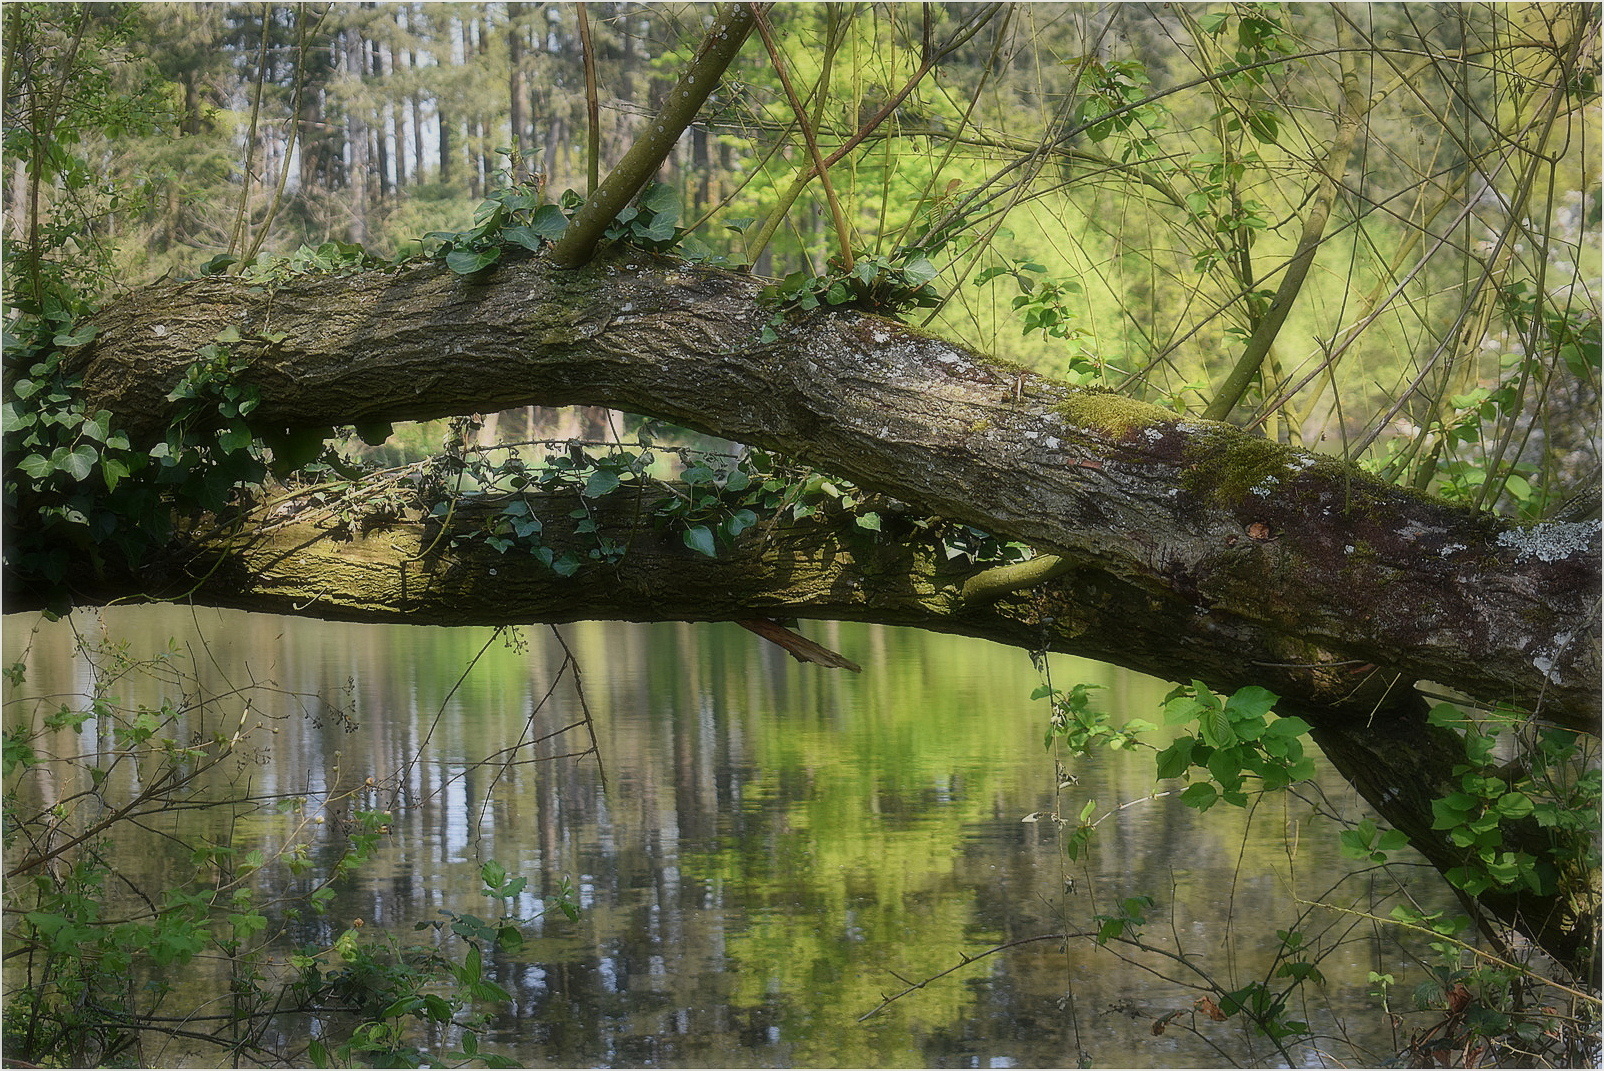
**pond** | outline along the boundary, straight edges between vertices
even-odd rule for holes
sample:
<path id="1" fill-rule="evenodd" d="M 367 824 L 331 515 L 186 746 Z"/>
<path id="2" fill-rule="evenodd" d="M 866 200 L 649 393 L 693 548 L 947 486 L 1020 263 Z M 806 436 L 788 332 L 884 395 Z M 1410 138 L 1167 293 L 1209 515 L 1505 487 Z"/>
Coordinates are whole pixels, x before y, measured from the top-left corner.
<path id="1" fill-rule="evenodd" d="M 140 661 L 170 650 L 153 680 L 131 671 L 102 687 L 125 709 L 217 696 L 180 713 L 174 734 L 243 733 L 233 756 L 211 772 L 204 794 L 257 802 L 157 814 L 105 847 L 121 888 L 157 889 L 197 870 L 197 842 L 262 853 L 247 881 L 280 965 L 298 950 L 328 947 L 357 924 L 362 941 L 433 939 L 442 910 L 496 919 L 502 902 L 484 894 L 480 867 L 493 860 L 528 886 L 508 903 L 526 922 L 522 948 L 486 954 L 484 972 L 512 998 L 484 1003 L 480 1043 L 526 1066 L 995 1067 L 1279 1065 L 1287 1059 L 1239 1021 L 1212 1022 L 1198 997 L 1276 978 L 1281 930 L 1302 932 L 1325 983 L 1300 987 L 1288 1011 L 1315 1035 L 1286 1052 L 1300 1066 L 1379 1062 L 1397 1049 L 1368 972 L 1393 973 L 1402 988 L 1421 977 L 1391 930 L 1363 918 L 1387 913 L 1398 873 L 1417 873 L 1407 895 L 1445 907 L 1442 885 L 1424 868 L 1360 876 L 1338 850 L 1336 821 L 1360 818 L 1363 808 L 1335 774 L 1242 811 L 1220 805 L 1203 815 L 1153 791 L 1153 751 L 1101 752 L 1058 769 L 1043 742 L 1048 706 L 1030 696 L 1044 680 L 1026 653 L 976 640 L 865 625 L 806 623 L 804 632 L 864 666 L 860 675 L 803 664 L 735 625 L 587 623 L 502 630 L 341 624 L 212 610 L 145 606 L 45 623 L 8 618 L 3 657 L 28 668 L 6 709 L 11 726 L 95 691 L 94 669 L 74 651 L 74 632 Z M 1047 669 L 1056 688 L 1092 682 L 1102 710 L 1155 720 L 1169 685 L 1090 662 L 1053 655 Z M 231 980 L 226 959 L 209 951 L 172 973 L 166 1010 L 215 1006 Z M 203 1042 L 146 1040 L 142 1058 L 154 1066 L 220 1066 L 227 1056 Z M 387 812 L 370 861 L 329 884 L 361 811 Z M 1047 813 L 1074 820 L 1090 800 L 1101 820 L 1089 856 L 1069 858 Z M 1155 951 L 1085 937 L 1136 895 L 1154 900 L 1128 932 Z M 100 716 L 45 737 L 58 756 L 116 745 Z M 322 1024 L 281 1021 L 266 1041 L 296 1053 Z M 74 787 L 38 776 L 23 786 L 45 806 Z M 577 920 L 547 902 L 569 888 Z M 315 911 L 313 890 L 326 883 L 333 897 Z M 418 1036 L 443 1052 L 457 1036 Z"/>

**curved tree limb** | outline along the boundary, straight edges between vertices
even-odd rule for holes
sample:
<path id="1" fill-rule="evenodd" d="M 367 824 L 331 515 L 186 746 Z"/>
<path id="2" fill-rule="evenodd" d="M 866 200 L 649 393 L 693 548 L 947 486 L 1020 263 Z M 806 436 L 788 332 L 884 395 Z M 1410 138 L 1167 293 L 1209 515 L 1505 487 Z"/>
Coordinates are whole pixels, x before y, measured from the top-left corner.
<path id="1" fill-rule="evenodd" d="M 458 498 L 445 523 L 381 516 L 340 527 L 313 514 L 249 514 L 221 534 L 194 535 L 165 561 L 85 597 L 179 594 L 207 603 L 335 618 L 456 624 L 588 618 L 719 620 L 796 617 L 876 621 L 981 636 L 1033 650 L 1062 650 L 1226 692 L 1257 683 L 1283 697 L 1276 709 L 1305 717 L 1330 762 L 1437 867 L 1459 866 L 1464 852 L 1433 827 L 1432 801 L 1451 792 L 1464 749 L 1452 731 L 1432 725 L 1415 682 L 1428 678 L 1487 702 L 1514 702 L 1575 730 L 1597 731 L 1599 520 L 1520 526 L 1385 484 L 1340 461 L 1279 446 L 1232 427 L 1053 382 L 888 320 L 854 313 L 816 314 L 762 342 L 771 312 L 757 303 L 758 281 L 636 252 L 572 271 L 536 259 L 504 265 L 479 282 L 431 264 L 389 274 L 312 278 L 267 289 L 243 279 L 202 279 L 141 290 L 98 316 L 96 340 L 72 356 L 90 403 L 110 410 L 135 437 L 159 435 L 171 410 L 166 395 L 200 348 L 231 327 L 235 361 L 262 398 L 253 415 L 265 430 L 444 416 L 531 404 L 600 404 L 660 417 L 804 460 L 936 516 L 980 527 L 1054 555 L 1034 587 L 965 600 L 964 583 L 984 570 L 945 563 L 914 526 L 889 525 L 881 540 L 855 527 L 756 525 L 719 561 L 691 553 L 678 539 L 639 525 L 656 510 L 608 496 L 590 503 L 592 517 L 627 548 L 622 561 L 560 579 L 529 556 L 445 538 L 471 531 L 485 506 Z M 1479 901 L 1579 970 L 1590 970 L 1592 913 L 1558 897 L 1487 892 Z M 578 538 L 564 523 L 574 503 L 555 503 L 542 538 Z M 10 585 L 7 609 L 27 604 L 28 590 Z"/>
<path id="2" fill-rule="evenodd" d="M 597 404 L 652 415 L 796 457 L 941 516 L 978 526 L 1105 572 L 1168 607 L 1224 629 L 1244 628 L 1317 646 L 1353 663 L 1386 666 L 1406 680 L 1435 679 L 1485 701 L 1520 703 L 1570 727 L 1593 731 L 1599 706 L 1599 522 L 1517 525 L 1381 483 L 1336 460 L 1278 446 L 1233 428 L 1048 381 L 888 320 L 853 313 L 813 316 L 768 345 L 758 338 L 770 312 L 756 303 L 757 280 L 633 252 L 577 271 L 556 271 L 538 259 L 505 266 L 479 285 L 431 265 L 393 274 L 311 279 L 265 290 L 237 280 L 196 280 L 139 291 L 98 318 L 99 336 L 77 356 L 89 396 L 136 434 L 155 435 L 171 408 L 165 396 L 197 349 L 230 325 L 247 340 L 234 348 L 263 399 L 252 419 L 280 428 L 435 417 L 527 405 Z"/>

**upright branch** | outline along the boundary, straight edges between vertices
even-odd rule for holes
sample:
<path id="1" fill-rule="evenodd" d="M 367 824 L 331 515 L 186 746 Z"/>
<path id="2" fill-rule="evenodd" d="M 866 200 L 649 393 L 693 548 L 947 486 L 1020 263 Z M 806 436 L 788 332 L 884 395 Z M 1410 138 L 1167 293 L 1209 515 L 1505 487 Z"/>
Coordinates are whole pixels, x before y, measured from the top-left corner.
<path id="1" fill-rule="evenodd" d="M 755 260 L 771 239 L 792 206 L 811 180 L 845 157 L 880 128 L 936 65 L 980 31 L 1005 5 L 987 4 L 938 49 L 930 45 L 927 25 L 920 63 L 904 84 L 859 125 L 858 129 L 832 153 L 821 161 L 813 161 L 800 171 L 779 197 L 773 209 L 754 237 L 747 250 L 748 258 Z"/>
<path id="2" fill-rule="evenodd" d="M 655 174 L 687 127 L 691 124 L 753 28 L 756 14 L 769 5 L 732 4 L 720 10 L 698 52 L 668 96 L 661 112 L 588 198 L 550 254 L 554 263 L 567 268 L 581 267 L 591 259 L 608 225 Z"/>
<path id="3" fill-rule="evenodd" d="M 1296 251 L 1286 266 L 1281 283 L 1266 313 L 1258 322 L 1241 356 L 1205 410 L 1205 418 L 1224 421 L 1240 401 L 1257 375 L 1302 288 L 1323 238 L 1333 202 L 1348 167 L 1365 102 L 1358 89 L 1357 74 L 1350 68 L 1344 70 L 1342 81 L 1342 100 L 1335 136 L 1323 167 L 1318 191 L 1307 214 Z"/>
<path id="4" fill-rule="evenodd" d="M 587 197 L 593 196 L 599 183 L 599 105 L 594 48 L 586 3 L 580 2 L 575 6 L 583 55 L 583 66 L 585 82 L 587 124 L 586 138 Z"/>
<path id="5" fill-rule="evenodd" d="M 813 165 L 813 172 L 819 175 L 831 212 L 838 239 L 842 268 L 850 273 L 854 265 L 849 231 L 837 196 L 828 176 L 828 166 L 820 150 L 814 126 L 809 119 L 804 105 L 793 86 L 783 55 L 774 40 L 766 19 L 755 4 L 748 4 L 753 12 L 757 28 L 801 130 Z"/>

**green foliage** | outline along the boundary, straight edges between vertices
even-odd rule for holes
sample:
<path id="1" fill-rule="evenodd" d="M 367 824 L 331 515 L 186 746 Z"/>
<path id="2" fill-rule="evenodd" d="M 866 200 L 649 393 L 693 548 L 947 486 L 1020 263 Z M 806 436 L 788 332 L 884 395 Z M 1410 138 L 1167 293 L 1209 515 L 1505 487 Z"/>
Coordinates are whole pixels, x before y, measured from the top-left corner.
<path id="1" fill-rule="evenodd" d="M 125 56 L 139 46 L 139 20 L 131 9 L 95 9 L 82 5 L 17 3 L 6 12 L 5 115 L 3 148 L 5 160 L 22 168 L 23 180 L 7 183 L 7 206 L 18 205 L 15 220 L 27 220 L 14 231 L 9 224 L 3 249 L 5 298 L 10 311 L 42 320 L 58 332 L 90 310 L 96 296 L 112 278 L 112 248 L 96 233 L 119 214 L 139 209 L 144 197 L 128 174 L 104 166 L 97 151 L 99 139 L 132 139 L 153 134 L 171 115 L 156 80 L 121 81 L 107 58 Z"/>
<path id="2" fill-rule="evenodd" d="M 1140 734 L 1154 731 L 1159 727 L 1142 719 L 1129 719 L 1119 726 L 1111 725 L 1111 715 L 1093 708 L 1091 692 L 1102 686 L 1079 683 L 1065 692 L 1045 685 L 1032 692 L 1032 700 L 1047 698 L 1052 709 L 1044 742 L 1048 749 L 1059 743 L 1067 754 L 1073 756 L 1085 755 L 1100 743 L 1115 751 L 1151 747 L 1138 739 Z"/>
<path id="3" fill-rule="evenodd" d="M 999 277 L 1008 276 L 1014 280 L 1018 293 L 1012 300 L 1012 308 L 1021 316 L 1024 337 L 1037 331 L 1064 344 L 1058 351 L 1064 364 L 1061 374 L 1067 381 L 1077 385 L 1099 384 L 1111 378 L 1123 378 L 1129 371 L 1101 358 L 1091 340 L 1090 332 L 1080 324 L 1083 288 L 1075 279 L 1049 277 L 1043 265 L 1024 258 L 1010 258 L 1009 266 L 991 266 L 978 273 L 974 281 L 976 286 L 982 286 Z"/>
<path id="4" fill-rule="evenodd" d="M 1262 982 L 1254 981 L 1245 986 L 1226 994 L 1218 1006 L 1228 1016 L 1242 1014 L 1257 1031 L 1277 1042 L 1308 1033 L 1309 1023 L 1289 1019 L 1286 1005 L 1289 992 L 1276 993 Z M 1301 982 L 1305 978 L 1295 977 L 1293 982 Z"/>
<path id="5" fill-rule="evenodd" d="M 585 200 L 572 190 L 566 191 L 556 204 L 545 202 L 541 184 L 527 181 L 492 190 L 475 213 L 475 225 L 464 231 L 433 231 L 424 236 L 422 247 L 459 275 L 473 276 L 492 267 L 513 247 L 537 253 L 560 238 Z M 681 209 L 678 193 L 669 184 L 650 183 L 633 202 L 624 208 L 603 233 L 606 240 L 655 252 L 667 252 L 675 248 L 687 232 L 679 224 Z M 727 258 L 718 257 L 702 243 L 698 243 L 691 258 L 712 263 L 728 263 Z"/>
<path id="6" fill-rule="evenodd" d="M 924 254 L 916 252 L 894 258 L 859 253 L 849 269 L 837 257 L 830 260 L 831 271 L 817 277 L 804 272 L 793 272 L 780 281 L 764 288 L 759 298 L 778 307 L 761 334 L 763 342 L 773 342 L 789 319 L 821 308 L 835 310 L 855 309 L 893 317 L 916 308 L 933 308 L 940 304 L 940 296 L 931 284 L 938 271 Z"/>
<path id="7" fill-rule="evenodd" d="M 591 564 L 617 562 L 626 551 L 622 542 L 601 534 L 596 509 L 603 501 L 627 495 L 639 503 L 638 516 L 677 536 L 690 551 L 712 558 L 755 527 L 825 514 L 867 538 L 880 539 L 892 524 L 909 539 L 930 539 L 948 559 L 977 563 L 1019 560 L 1029 552 L 1022 544 L 1003 541 L 974 527 L 908 513 L 902 504 L 864 492 L 850 482 L 800 466 L 759 449 L 730 454 L 659 443 L 646 433 L 636 445 L 551 441 L 552 449 L 537 460 L 518 449 L 464 450 L 455 435 L 446 455 L 424 463 L 418 483 L 427 515 L 439 521 L 453 546 L 484 545 L 500 554 L 527 553 L 564 578 Z M 579 502 L 563 520 L 543 515 L 535 495 L 574 494 Z M 547 540 L 547 525 L 565 520 L 565 532 L 594 540 L 581 554 L 565 540 Z"/>
<path id="8" fill-rule="evenodd" d="M 1204 812 L 1221 800 L 1238 807 L 1247 805 L 1246 783 L 1251 777 L 1263 792 L 1281 789 L 1313 776 L 1313 761 L 1305 756 L 1300 738 L 1308 733 L 1310 725 L 1298 717 L 1279 717 L 1268 720 L 1277 697 L 1263 688 L 1248 685 L 1224 700 L 1197 681 L 1177 689 L 1166 701 L 1164 713 L 1166 725 L 1196 724 L 1197 733 L 1183 733 L 1157 756 L 1157 776 L 1161 779 L 1195 776 L 1198 771 L 1208 776 L 1192 783 L 1181 793 L 1181 801 Z"/>
<path id="9" fill-rule="evenodd" d="M 256 484 L 266 472 L 247 418 L 258 402 L 254 390 L 238 383 L 234 358 L 226 344 L 208 344 L 169 394 L 176 413 L 162 440 L 137 449 L 104 411 L 86 409 L 76 376 L 67 372 L 61 344 L 84 341 L 82 335 L 17 341 L 7 354 L 21 369 L 5 385 L 4 501 L 7 515 L 5 563 L 8 574 L 48 588 L 57 611 L 65 608 L 73 562 L 90 561 L 97 573 L 138 567 L 169 538 L 175 514 L 223 509 L 238 486 Z"/>
<path id="10" fill-rule="evenodd" d="M 507 250 L 515 247 L 536 253 L 560 236 L 567 228 L 569 219 L 583 201 L 571 191 L 566 192 L 558 204 L 545 203 L 540 185 L 526 182 L 513 184 L 490 192 L 474 214 L 475 225 L 467 230 L 431 232 L 423 237 L 423 248 L 459 275 L 474 275 L 496 264 Z"/>
<path id="11" fill-rule="evenodd" d="M 278 284 L 293 278 L 312 276 L 327 276 L 336 277 L 393 267 L 398 262 L 375 256 L 359 244 L 330 240 L 313 247 L 303 244 L 287 255 L 260 254 L 251 262 L 242 266 L 240 258 L 229 254 L 217 254 L 199 268 L 200 276 L 217 276 L 238 268 L 246 277 Z"/>
<path id="12" fill-rule="evenodd" d="M 324 943 L 304 946 L 291 957 L 288 977 L 270 963 L 283 929 L 299 910 L 267 890 L 292 888 L 296 877 L 313 873 L 314 888 L 294 896 L 321 917 L 341 885 L 355 878 L 389 831 L 390 813 L 358 806 L 341 829 L 343 845 L 314 864 L 304 841 L 268 834 L 256 845 L 221 842 L 196 834 L 167 834 L 174 845 L 188 849 L 187 863 L 158 869 L 160 886 L 144 888 L 106 863 L 106 845 L 176 806 L 239 810 L 246 803 L 207 796 L 205 773 L 255 754 L 252 731 L 206 732 L 207 709 L 223 700 L 192 692 L 183 703 L 126 709 L 104 689 L 131 674 L 188 684 L 175 649 L 142 664 L 129 660 L 120 644 L 84 651 L 98 683 L 90 696 L 34 719 L 15 718 L 5 734 L 4 829 L 12 874 L 5 885 L 5 942 L 12 957 L 2 1033 L 8 1055 L 46 1066 L 140 1066 L 147 1040 L 167 1030 L 183 1036 L 188 1015 L 171 1015 L 172 975 L 203 956 L 226 962 L 232 986 L 227 999 L 204 1008 L 209 1033 L 185 1035 L 206 1040 L 228 1059 L 253 1063 L 288 1063 L 303 1057 L 269 1048 L 269 1037 L 295 1035 L 282 1025 L 309 1015 L 323 1022 L 307 1052 L 315 1066 L 426 1066 L 446 1060 L 504 1067 L 514 1062 L 479 1048 L 477 1002 L 505 1004 L 510 996 L 493 978 L 485 957 L 491 950 L 517 951 L 526 920 L 511 908 L 528 883 L 492 859 L 478 867 L 485 893 L 503 905 L 495 918 L 441 909 L 445 919 L 416 925 L 437 935 L 434 943 L 405 945 L 357 920 Z M 82 731 L 89 720 L 114 746 L 57 759 L 48 734 Z M 31 784 L 43 771 L 65 795 L 62 805 L 38 809 Z M 566 879 L 549 903 L 571 920 L 579 917 L 572 888 Z M 304 831 L 305 800 L 283 797 L 277 810 Z M 429 1032 L 459 1038 L 457 1051 L 433 1052 L 418 1043 Z M 15 666 L 7 680 L 19 686 L 25 673 Z M 245 718 L 224 716 L 218 723 L 244 726 Z"/>
<path id="13" fill-rule="evenodd" d="M 1342 831 L 1339 838 L 1341 850 L 1346 858 L 1384 864 L 1390 858 L 1389 854 L 1408 846 L 1408 837 L 1399 830 L 1380 830 L 1372 819 L 1367 817 L 1360 820 L 1355 829 Z"/>
<path id="14" fill-rule="evenodd" d="M 1453 769 L 1459 789 L 1433 802 L 1433 829 L 1445 831 L 1452 843 L 1465 851 L 1465 863 L 1446 872 L 1449 882 L 1473 896 L 1490 889 L 1550 894 L 1562 885 L 1580 890 L 1595 881 L 1600 865 L 1600 775 L 1578 733 L 1530 724 L 1520 712 L 1496 710 L 1478 721 L 1450 704 L 1439 704 L 1429 713 L 1432 724 L 1454 730 L 1463 740 L 1466 761 Z M 1494 766 L 1497 751 L 1522 736 L 1521 762 Z"/>
<path id="15" fill-rule="evenodd" d="M 1100 946 L 1111 939 L 1125 938 L 1134 941 L 1141 939 L 1138 927 L 1145 925 L 1147 921 L 1144 913 L 1154 907 L 1156 902 L 1152 896 L 1139 895 L 1122 899 L 1117 912 L 1113 914 L 1093 916 L 1099 924 L 1095 939 Z"/>
<path id="16" fill-rule="evenodd" d="M 604 238 L 655 252 L 666 252 L 674 248 L 686 232 L 678 225 L 681 213 L 679 196 L 672 186 L 654 182 L 647 185 L 633 203 L 625 207 L 604 232 Z"/>
<path id="17" fill-rule="evenodd" d="M 1131 136 L 1123 152 L 1124 158 L 1130 160 L 1150 155 L 1155 145 L 1148 130 L 1159 118 L 1161 113 L 1155 106 L 1144 103 L 1150 95 L 1150 80 L 1142 63 L 1130 60 L 1105 61 L 1089 57 L 1082 60 L 1078 74 L 1083 95 L 1077 100 L 1072 115 L 1073 121 L 1093 143 L 1100 143 L 1117 134 Z"/>
<path id="18" fill-rule="evenodd" d="M 1579 1066 L 1576 1056 L 1591 1048 L 1596 1061 L 1596 1041 L 1584 1042 L 1585 1034 L 1597 1032 L 1597 1010 L 1579 1020 L 1562 1013 L 1541 989 L 1542 980 L 1527 969 L 1477 956 L 1460 937 L 1472 928 L 1469 918 L 1424 911 L 1410 905 L 1398 905 L 1391 911 L 1391 919 L 1412 931 L 1426 932 L 1431 955 L 1420 962 L 1426 976 L 1408 991 L 1415 1010 L 1436 1013 L 1441 1019 L 1412 1038 L 1404 1053 L 1416 1066 L 1439 1062 L 1450 1054 L 1472 1053 L 1479 1061 L 1475 1066 Z M 1371 973 L 1371 981 L 1381 983 L 1376 994 L 1385 1006 L 1394 978 Z"/>

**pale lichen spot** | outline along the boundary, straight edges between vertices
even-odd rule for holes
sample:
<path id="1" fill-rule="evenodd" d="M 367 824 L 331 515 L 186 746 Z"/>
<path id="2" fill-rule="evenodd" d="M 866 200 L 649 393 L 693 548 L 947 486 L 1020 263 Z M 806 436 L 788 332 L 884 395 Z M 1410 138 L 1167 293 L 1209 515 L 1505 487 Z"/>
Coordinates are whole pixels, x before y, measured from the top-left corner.
<path id="1" fill-rule="evenodd" d="M 1573 637 L 1573 633 L 1561 633 L 1554 637 L 1553 646 L 1540 651 L 1532 658 L 1532 665 L 1550 682 L 1556 684 L 1562 683 L 1560 676 L 1555 670 L 1555 657 L 1568 646 Z"/>
<path id="2" fill-rule="evenodd" d="M 1497 541 L 1501 546 L 1513 548 L 1518 552 L 1517 561 L 1523 561 L 1533 557 L 1546 563 L 1569 558 L 1588 549 L 1597 539 L 1600 529 L 1600 520 L 1591 520 L 1586 522 L 1546 522 L 1507 530 L 1499 534 Z"/>
<path id="3" fill-rule="evenodd" d="M 1250 489 L 1251 493 L 1261 497 L 1268 497 L 1279 483 L 1278 478 L 1272 475 L 1266 477 Z"/>

